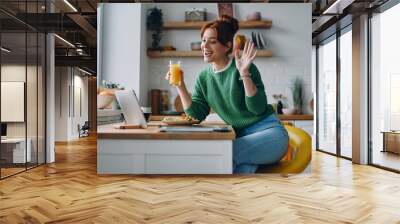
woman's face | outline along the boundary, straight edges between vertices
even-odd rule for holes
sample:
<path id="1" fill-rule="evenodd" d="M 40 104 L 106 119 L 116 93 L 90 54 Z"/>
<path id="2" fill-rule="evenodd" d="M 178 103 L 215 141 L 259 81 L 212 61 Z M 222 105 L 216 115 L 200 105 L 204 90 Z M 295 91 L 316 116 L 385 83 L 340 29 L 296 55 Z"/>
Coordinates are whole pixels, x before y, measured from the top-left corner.
<path id="1" fill-rule="evenodd" d="M 224 58 L 226 58 L 227 52 L 229 51 L 229 47 L 226 46 L 220 43 L 217 38 L 217 32 L 216 30 L 212 28 L 207 28 L 203 34 L 201 48 L 205 62 L 214 62 Z M 228 45 L 232 44 L 228 41 Z"/>

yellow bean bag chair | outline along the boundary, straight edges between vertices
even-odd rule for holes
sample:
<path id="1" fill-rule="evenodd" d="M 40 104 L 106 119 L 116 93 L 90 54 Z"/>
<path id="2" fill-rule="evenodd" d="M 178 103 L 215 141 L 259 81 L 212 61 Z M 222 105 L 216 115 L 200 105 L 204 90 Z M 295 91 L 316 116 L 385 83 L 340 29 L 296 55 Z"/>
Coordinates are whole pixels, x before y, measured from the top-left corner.
<path id="1" fill-rule="evenodd" d="M 285 174 L 300 173 L 307 167 L 311 160 L 312 149 L 311 142 L 311 138 L 309 134 L 303 130 L 286 123 L 283 124 L 288 132 L 289 138 L 289 145 L 287 154 L 284 157 L 278 164 L 265 166 L 260 166 L 256 173 L 278 173 Z"/>

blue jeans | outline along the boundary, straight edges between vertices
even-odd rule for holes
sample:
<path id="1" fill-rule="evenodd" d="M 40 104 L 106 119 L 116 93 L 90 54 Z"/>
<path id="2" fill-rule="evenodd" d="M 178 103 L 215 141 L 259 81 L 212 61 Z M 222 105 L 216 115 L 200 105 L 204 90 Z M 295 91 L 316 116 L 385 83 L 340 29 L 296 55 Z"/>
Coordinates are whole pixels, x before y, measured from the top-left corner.
<path id="1" fill-rule="evenodd" d="M 237 132 L 237 137 L 233 142 L 233 173 L 255 173 L 259 165 L 268 164 L 273 164 L 279 162 L 284 155 L 286 154 L 289 140 L 287 131 L 280 122 L 280 121 L 275 114 L 272 114 L 267 117 L 248 127 Z"/>

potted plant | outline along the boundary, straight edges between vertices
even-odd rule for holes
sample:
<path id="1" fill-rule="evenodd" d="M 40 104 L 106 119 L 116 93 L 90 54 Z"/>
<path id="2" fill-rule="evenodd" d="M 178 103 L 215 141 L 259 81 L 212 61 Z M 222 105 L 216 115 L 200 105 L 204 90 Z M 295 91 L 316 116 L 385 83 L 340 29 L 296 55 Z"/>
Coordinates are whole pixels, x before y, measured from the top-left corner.
<path id="1" fill-rule="evenodd" d="M 293 104 L 295 111 L 296 109 L 296 114 L 302 114 L 303 98 L 303 83 L 301 78 L 297 77 L 293 80 L 291 88 Z"/>
<path id="2" fill-rule="evenodd" d="M 153 8 L 149 9 L 147 15 L 147 29 L 152 32 L 152 39 L 151 50 L 162 50 L 160 43 L 162 37 L 163 21 L 163 15 L 162 10 L 155 7 Z"/>

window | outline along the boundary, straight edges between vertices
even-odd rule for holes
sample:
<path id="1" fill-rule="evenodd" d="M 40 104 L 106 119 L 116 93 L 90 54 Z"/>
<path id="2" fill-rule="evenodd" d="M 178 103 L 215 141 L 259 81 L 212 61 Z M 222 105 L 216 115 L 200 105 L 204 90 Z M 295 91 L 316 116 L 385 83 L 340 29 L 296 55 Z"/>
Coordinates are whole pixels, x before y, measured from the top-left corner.
<path id="1" fill-rule="evenodd" d="M 319 46 L 318 51 L 318 62 L 319 67 L 318 72 L 318 133 L 318 149 L 324 151 L 331 153 L 336 153 L 336 145 L 337 141 L 336 134 L 336 94 L 337 96 L 336 89 L 336 36 L 333 36 L 325 43 Z"/>
<path id="2" fill-rule="evenodd" d="M 392 150 L 388 150 L 384 146 L 384 132 L 389 132 L 392 130 L 400 130 L 400 65 L 399 61 L 400 43 L 400 34 L 396 28 L 400 17 L 400 3 L 393 7 L 379 14 L 372 15 L 371 24 L 371 38 L 372 42 L 371 57 L 372 62 L 371 81 L 371 97 L 370 101 L 371 107 L 370 115 L 371 123 L 370 128 L 372 144 L 372 149 L 371 160 L 372 164 L 377 165 L 396 170 L 400 170 L 400 155 Z M 400 145 L 396 145 L 398 149 Z"/>
<path id="3" fill-rule="evenodd" d="M 352 96 L 352 37 L 351 26 L 350 26 L 341 32 L 343 33 L 340 37 L 340 155 L 348 158 L 352 157 Z"/>

